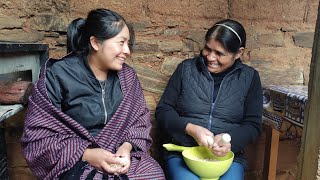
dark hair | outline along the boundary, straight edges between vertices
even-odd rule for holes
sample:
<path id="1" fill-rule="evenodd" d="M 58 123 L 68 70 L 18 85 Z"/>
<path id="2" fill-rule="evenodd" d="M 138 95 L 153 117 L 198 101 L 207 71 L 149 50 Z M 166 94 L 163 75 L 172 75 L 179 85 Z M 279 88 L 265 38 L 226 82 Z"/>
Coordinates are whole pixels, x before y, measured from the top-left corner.
<path id="1" fill-rule="evenodd" d="M 217 22 L 213 25 L 207 32 L 205 36 L 205 41 L 207 42 L 212 39 L 216 40 L 222 44 L 226 50 L 232 53 L 237 53 L 240 48 L 241 47 L 245 47 L 246 43 L 246 33 L 244 28 L 239 22 L 232 20 L 228 19 Z M 236 32 L 234 32 L 228 28 L 232 29 Z M 236 34 L 237 32 L 238 36 Z M 239 35 L 240 39 L 238 37 Z"/>
<path id="2" fill-rule="evenodd" d="M 90 37 L 93 36 L 97 38 L 98 40 L 103 41 L 114 37 L 126 26 L 129 28 L 130 38 L 129 47 L 131 51 L 135 38 L 134 32 L 132 26 L 128 24 L 122 16 L 117 13 L 107 9 L 95 9 L 88 13 L 87 19 L 78 18 L 72 21 L 69 25 L 67 31 L 67 52 L 73 52 L 88 55 L 91 51 Z"/>

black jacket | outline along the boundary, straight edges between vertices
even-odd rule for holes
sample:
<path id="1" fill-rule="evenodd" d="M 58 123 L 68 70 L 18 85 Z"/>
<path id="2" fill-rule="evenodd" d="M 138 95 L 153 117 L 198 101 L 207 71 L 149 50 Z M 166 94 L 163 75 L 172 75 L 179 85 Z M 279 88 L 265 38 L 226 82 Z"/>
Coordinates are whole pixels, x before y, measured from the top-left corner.
<path id="1" fill-rule="evenodd" d="M 251 67 L 244 64 L 239 60 L 236 60 L 232 70 L 224 77 L 214 101 L 215 88 L 215 82 L 204 62 L 204 59 L 201 55 L 192 59 L 186 60 L 179 65 L 169 81 L 167 86 L 156 109 L 156 119 L 167 134 L 167 138 L 165 143 L 172 143 L 185 146 L 195 146 L 197 144 L 193 138 L 185 133 L 185 127 L 189 122 L 209 129 L 215 134 L 224 133 L 228 133 L 232 136 L 231 148 L 236 156 L 235 161 L 239 162 L 246 165 L 245 161 L 242 155 L 244 147 L 248 144 L 253 142 L 257 138 L 261 132 L 262 102 L 262 89 L 258 72 Z"/>
<path id="2" fill-rule="evenodd" d="M 120 104 L 123 98 L 123 94 L 120 86 L 120 82 L 116 71 L 109 71 L 108 75 L 108 79 L 104 81 L 100 81 L 96 78 L 87 62 L 86 58 L 80 55 L 71 54 L 59 60 L 47 67 L 46 78 L 46 83 L 48 95 L 50 99 L 55 106 L 75 120 L 89 131 L 93 136 L 97 135 L 100 131 L 111 118 Z"/>

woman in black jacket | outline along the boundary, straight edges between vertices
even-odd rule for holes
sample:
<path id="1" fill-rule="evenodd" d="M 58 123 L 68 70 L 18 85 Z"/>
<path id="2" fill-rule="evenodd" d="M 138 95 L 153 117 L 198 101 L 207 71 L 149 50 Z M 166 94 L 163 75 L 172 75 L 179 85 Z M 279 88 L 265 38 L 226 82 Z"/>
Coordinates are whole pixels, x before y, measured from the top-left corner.
<path id="1" fill-rule="evenodd" d="M 125 63 L 130 54 L 134 38 L 133 30 L 121 15 L 109 9 L 100 8 L 91 10 L 85 19 L 79 18 L 72 21 L 68 27 L 67 36 L 67 48 L 70 53 L 66 56 L 57 60 L 49 59 L 42 68 L 39 79 L 35 85 L 28 106 L 27 116 L 25 120 L 23 136 L 21 140 L 24 155 L 29 166 L 38 179 L 58 179 L 62 180 L 97 179 L 164 179 L 164 175 L 160 166 L 148 153 L 151 146 L 152 140 L 149 134 L 151 128 L 150 117 L 150 112 L 145 101 L 140 83 L 134 70 Z"/>
<path id="2" fill-rule="evenodd" d="M 184 61 L 179 65 L 169 81 L 167 86 L 156 109 L 156 119 L 167 134 L 166 143 L 172 143 L 184 146 L 192 146 L 201 145 L 209 147 L 213 153 L 219 156 L 224 156 L 231 150 L 235 153 L 235 158 L 230 168 L 220 179 L 223 180 L 243 179 L 246 166 L 246 162 L 243 151 L 247 144 L 251 143 L 261 134 L 262 100 L 262 89 L 259 75 L 256 70 L 242 63 L 240 59 L 244 51 L 246 40 L 246 34 L 242 25 L 236 21 L 227 19 L 216 23 L 208 30 L 205 36 L 205 45 L 199 56 Z M 188 169 L 183 160 L 180 153 L 166 152 L 166 169 L 168 179 L 200 179 Z M 230 143 L 220 143 L 221 138 L 224 133 L 228 133 L 232 139 Z M 208 140 L 208 136 L 214 139 L 214 144 L 210 144 Z"/>

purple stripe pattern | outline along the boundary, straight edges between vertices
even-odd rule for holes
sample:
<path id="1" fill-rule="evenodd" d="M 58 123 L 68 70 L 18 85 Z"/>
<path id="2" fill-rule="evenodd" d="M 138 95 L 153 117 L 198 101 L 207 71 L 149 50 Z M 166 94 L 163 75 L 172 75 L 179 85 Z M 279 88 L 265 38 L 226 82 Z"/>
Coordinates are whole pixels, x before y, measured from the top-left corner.
<path id="1" fill-rule="evenodd" d="M 33 92 L 29 99 L 29 103 L 26 116 L 23 135 L 21 139 L 23 153 L 28 164 L 35 175 L 40 179 L 58 179 L 59 175 L 65 172 L 71 168 L 80 160 L 85 149 L 89 146 L 99 147 L 114 153 L 123 142 L 129 142 L 137 146 L 141 150 L 131 153 L 132 160 L 130 168 L 127 174 L 130 179 L 165 179 L 162 169 L 159 165 L 147 152 L 151 146 L 152 141 L 149 134 L 151 129 L 150 117 L 150 113 L 145 101 L 142 88 L 135 72 L 132 68 L 124 64 L 123 68 L 118 74 L 124 98 L 114 115 L 102 130 L 94 137 L 83 127 L 74 120 L 62 112 L 53 105 L 47 95 L 45 79 L 46 66 L 42 69 L 39 79 L 35 85 Z M 89 164 L 80 179 L 85 179 L 93 168 Z M 96 173 L 95 179 L 102 179 L 102 174 Z M 45 64 L 52 63 L 55 60 L 48 60 Z M 109 179 L 113 179 L 111 175 Z"/>

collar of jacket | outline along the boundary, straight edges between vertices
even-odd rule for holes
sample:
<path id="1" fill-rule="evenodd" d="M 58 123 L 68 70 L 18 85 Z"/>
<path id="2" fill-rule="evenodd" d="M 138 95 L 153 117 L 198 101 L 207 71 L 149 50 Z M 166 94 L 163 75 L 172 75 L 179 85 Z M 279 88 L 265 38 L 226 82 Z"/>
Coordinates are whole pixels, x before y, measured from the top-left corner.
<path id="1" fill-rule="evenodd" d="M 88 58 L 86 56 L 82 55 L 77 55 L 79 59 L 78 62 L 82 68 L 83 70 L 84 68 L 84 70 L 90 79 L 91 78 L 94 81 L 91 81 L 95 84 L 100 85 L 99 81 L 94 74 L 88 62 Z M 112 78 L 116 76 L 118 76 L 119 79 L 118 71 L 110 70 L 108 71 L 108 75 L 107 79 Z"/>
<path id="2" fill-rule="evenodd" d="M 87 75 L 91 78 L 97 79 L 96 78 L 89 64 L 88 63 L 88 58 L 86 56 L 78 54 L 80 55 L 78 55 L 79 58 L 79 62 L 80 66 L 84 69 Z"/>
<path id="3" fill-rule="evenodd" d="M 196 56 L 196 65 L 199 71 L 201 71 L 209 80 L 213 80 L 213 79 L 209 71 L 206 63 L 205 62 L 205 57 L 201 55 L 200 54 L 197 58 Z M 235 67 L 233 71 L 232 72 L 236 70 L 241 68 L 243 65 L 243 64 L 240 59 L 239 57 L 238 59 L 236 59 L 234 63 L 235 63 Z"/>

